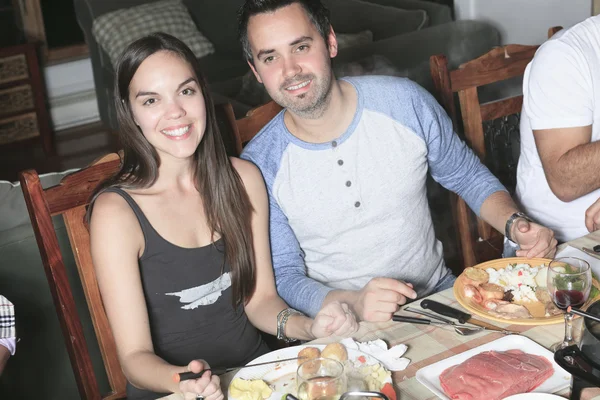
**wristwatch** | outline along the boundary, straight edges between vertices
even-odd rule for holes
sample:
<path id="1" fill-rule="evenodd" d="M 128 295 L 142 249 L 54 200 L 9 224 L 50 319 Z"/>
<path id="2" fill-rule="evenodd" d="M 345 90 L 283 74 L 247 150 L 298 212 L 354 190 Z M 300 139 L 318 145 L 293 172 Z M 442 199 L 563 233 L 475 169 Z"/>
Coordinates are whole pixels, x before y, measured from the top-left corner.
<path id="1" fill-rule="evenodd" d="M 525 214 L 524 213 L 519 211 L 512 214 L 508 219 L 505 226 L 505 235 L 507 239 L 513 242 L 515 242 L 511 236 L 511 229 L 514 222 L 517 218 L 522 218 L 528 221 L 529 222 L 533 222 L 533 220 Z"/>

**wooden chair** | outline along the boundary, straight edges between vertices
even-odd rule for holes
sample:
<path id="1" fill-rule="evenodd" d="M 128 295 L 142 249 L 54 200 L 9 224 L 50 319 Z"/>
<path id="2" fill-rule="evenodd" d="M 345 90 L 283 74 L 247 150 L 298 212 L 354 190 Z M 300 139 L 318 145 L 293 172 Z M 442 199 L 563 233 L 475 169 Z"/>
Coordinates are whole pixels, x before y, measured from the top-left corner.
<path id="1" fill-rule="evenodd" d="M 117 172 L 119 168 L 120 160 L 118 154 L 114 153 L 101 158 L 88 167 L 65 177 L 59 185 L 43 190 L 38 174 L 33 169 L 20 173 L 20 179 L 24 196 L 57 313 L 79 391 L 82 399 L 116 399 L 125 398 L 126 379 L 123 373 L 117 356 L 116 347 L 101 298 L 91 257 L 89 233 L 85 221 L 86 212 L 90 197 L 97 185 Z M 52 216 L 63 215 L 73 253 L 98 341 L 110 387 L 109 394 L 101 394 L 86 342 L 62 255 L 52 221 Z M 236 121 L 230 104 L 216 106 L 216 113 L 228 154 L 236 156 L 240 154 L 243 143 L 249 140 L 279 111 L 274 103 L 260 107 L 243 119 Z"/>
<path id="2" fill-rule="evenodd" d="M 125 398 L 126 380 L 119 363 L 114 340 L 102 302 L 91 258 L 89 233 L 85 223 L 85 215 L 90 196 L 99 183 L 116 173 L 120 164 L 119 156 L 114 153 L 102 158 L 87 168 L 66 176 L 59 185 L 45 190 L 42 188 L 38 174 L 33 169 L 20 173 L 20 181 L 51 292 L 81 398 L 86 399 L 116 399 Z M 84 335 L 81 321 L 79 317 L 52 220 L 55 215 L 63 216 L 100 349 L 111 390 L 106 396 L 101 395 Z"/>
<path id="3" fill-rule="evenodd" d="M 439 100 L 452 120 L 455 131 L 461 132 L 453 94 L 458 93 L 464 138 L 478 156 L 505 185 L 516 181 L 516 159 L 513 165 L 508 166 L 503 162 L 494 161 L 491 157 L 491 146 L 484 134 L 484 130 L 490 130 L 491 122 L 500 119 L 504 127 L 508 126 L 516 135 L 523 99 L 521 95 L 483 103 L 479 101 L 478 88 L 523 75 L 526 67 L 533 57 L 539 46 L 513 45 L 495 48 L 478 58 L 461 65 L 455 70 L 449 71 L 447 59 L 444 55 L 435 55 L 430 58 L 430 69 Z M 462 198 L 452 194 L 453 215 L 458 233 L 458 239 L 462 255 L 462 269 L 492 259 L 501 257 L 503 245 L 504 236 L 471 212 Z M 549 37 L 563 28 L 554 26 L 547 31 Z"/>

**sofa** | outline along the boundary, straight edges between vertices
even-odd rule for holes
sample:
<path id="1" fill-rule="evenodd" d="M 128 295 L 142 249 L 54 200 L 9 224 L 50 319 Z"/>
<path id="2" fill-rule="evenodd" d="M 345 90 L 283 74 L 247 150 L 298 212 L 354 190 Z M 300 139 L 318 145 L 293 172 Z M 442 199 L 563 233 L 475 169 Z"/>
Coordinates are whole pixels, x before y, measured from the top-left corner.
<path id="1" fill-rule="evenodd" d="M 372 40 L 362 41 L 340 48 L 338 56 L 334 60 L 334 68 L 342 74 L 382 74 L 404 76 L 411 78 L 429 90 L 433 89 L 428 63 L 429 56 L 440 53 L 448 54 L 451 67 L 480 55 L 500 43 L 499 31 L 486 23 L 474 21 L 452 21 L 452 8 L 440 1 L 413 0 L 322 0 L 331 12 L 332 25 L 338 35 L 356 35 L 368 31 L 372 36 Z M 244 0 L 182 0 L 197 29 L 214 46 L 214 52 L 198 58 L 206 76 L 216 103 L 227 102 L 231 103 L 238 118 L 244 115 L 248 110 L 265 102 L 265 93 L 249 72 L 249 68 L 242 56 L 242 49 L 237 37 L 236 13 Z M 75 12 L 89 48 L 101 120 L 107 126 L 117 130 L 117 123 L 113 103 L 114 68 L 106 47 L 97 41 L 98 32 L 94 32 L 94 23 L 110 14 L 152 3 L 147 0 L 74 0 Z"/>

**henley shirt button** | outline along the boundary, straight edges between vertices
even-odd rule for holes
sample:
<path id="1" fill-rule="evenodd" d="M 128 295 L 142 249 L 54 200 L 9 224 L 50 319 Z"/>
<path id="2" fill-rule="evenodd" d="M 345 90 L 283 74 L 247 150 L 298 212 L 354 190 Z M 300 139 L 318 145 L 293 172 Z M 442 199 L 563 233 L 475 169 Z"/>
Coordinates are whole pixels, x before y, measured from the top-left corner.
<path id="1" fill-rule="evenodd" d="M 332 147 L 337 147 L 337 143 L 338 145 L 337 141 L 333 141 L 332 143 Z"/>
<path id="2" fill-rule="evenodd" d="M 354 203 L 356 204 L 354 204 L 356 208 L 360 207 L 361 203 L 358 201 L 356 202 Z"/>
<path id="3" fill-rule="evenodd" d="M 340 164 L 340 166 L 344 164 L 344 161 L 341 159 L 340 158 L 337 162 L 339 166 Z"/>
<path id="4" fill-rule="evenodd" d="M 351 181 L 346 181 L 346 186 L 349 187 L 351 186 Z"/>

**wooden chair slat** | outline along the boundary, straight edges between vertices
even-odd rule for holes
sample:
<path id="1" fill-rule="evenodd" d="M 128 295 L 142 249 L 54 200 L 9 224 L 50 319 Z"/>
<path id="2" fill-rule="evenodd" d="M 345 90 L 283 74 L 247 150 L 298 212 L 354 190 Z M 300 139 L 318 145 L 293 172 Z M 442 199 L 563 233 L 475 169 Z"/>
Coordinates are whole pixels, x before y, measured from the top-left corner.
<path id="1" fill-rule="evenodd" d="M 488 121 L 493 120 L 499 118 L 503 116 L 509 115 L 521 112 L 523 100 L 523 95 L 519 95 L 514 97 L 509 98 L 486 103 L 480 106 L 481 113 L 481 117 L 482 121 Z"/>
<path id="2" fill-rule="evenodd" d="M 465 137 L 475 152 L 483 162 L 485 159 L 486 152 L 485 145 L 480 108 L 476 86 L 470 88 L 459 91 L 459 98 L 464 127 Z"/>
<path id="3" fill-rule="evenodd" d="M 73 207 L 77 207 L 88 204 L 90 195 L 100 182 L 118 171 L 120 163 L 117 155 L 117 159 L 98 164 L 93 168 L 87 168 L 74 174 L 67 175 L 58 186 L 47 189 L 46 194 L 46 198 L 50 208 L 51 215 L 57 215 L 62 213 Z"/>
<path id="4" fill-rule="evenodd" d="M 527 65 L 533 57 L 539 46 L 508 45 L 496 48 L 476 59 L 463 64 L 456 70 L 450 72 L 450 78 L 452 91 L 457 92 L 475 86 L 481 86 L 519 76 L 523 74 Z"/>
<path id="5" fill-rule="evenodd" d="M 80 206 L 64 212 L 63 216 L 83 288 L 103 359 L 105 368 L 110 385 L 116 393 L 124 394 L 127 382 L 120 365 L 115 342 L 103 304 L 90 252 L 90 235 L 85 223 L 86 213 L 86 206 Z"/>

